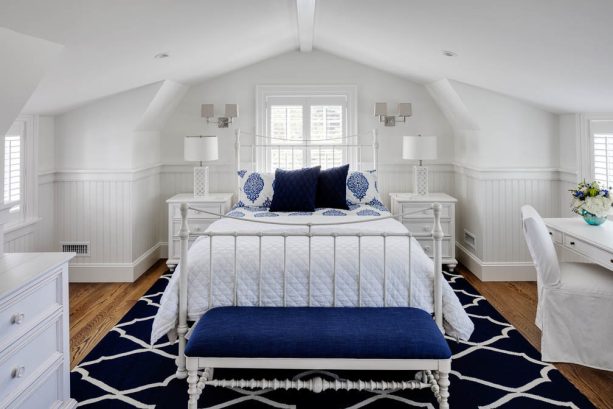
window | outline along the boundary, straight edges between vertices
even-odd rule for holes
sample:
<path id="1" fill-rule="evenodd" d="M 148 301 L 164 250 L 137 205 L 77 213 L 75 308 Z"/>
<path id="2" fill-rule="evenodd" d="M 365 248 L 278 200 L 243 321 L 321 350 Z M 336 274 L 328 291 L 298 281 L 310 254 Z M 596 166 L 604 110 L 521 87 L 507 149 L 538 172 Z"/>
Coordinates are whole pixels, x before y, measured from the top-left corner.
<path id="1" fill-rule="evenodd" d="M 593 167 L 594 179 L 603 187 L 609 187 L 613 186 L 613 134 L 593 134 Z"/>
<path id="2" fill-rule="evenodd" d="M 267 87 L 269 92 L 264 92 L 258 87 L 259 102 L 263 105 L 263 109 L 258 108 L 259 135 L 264 135 L 269 138 L 259 138 L 255 143 L 266 146 L 257 156 L 258 168 L 273 172 L 276 168 L 295 169 L 320 165 L 323 169 L 341 165 L 351 161 L 348 145 L 355 128 L 349 118 L 352 114 L 354 86 L 341 89 L 330 87 L 305 86 L 299 87 L 284 87 Z"/>
<path id="3" fill-rule="evenodd" d="M 22 121 L 16 121 L 4 138 L 4 203 L 10 206 L 9 212 L 10 216 L 9 223 L 15 223 L 23 220 L 24 208 L 24 181 L 25 177 L 24 144 L 26 123 Z"/>

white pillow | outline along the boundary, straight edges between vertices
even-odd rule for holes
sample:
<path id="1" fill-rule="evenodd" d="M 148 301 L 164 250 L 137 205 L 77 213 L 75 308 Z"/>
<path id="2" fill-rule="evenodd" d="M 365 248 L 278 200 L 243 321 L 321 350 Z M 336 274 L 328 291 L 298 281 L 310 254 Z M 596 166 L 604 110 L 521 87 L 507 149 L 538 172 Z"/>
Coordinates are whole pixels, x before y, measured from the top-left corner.
<path id="1" fill-rule="evenodd" d="M 361 204 L 369 204 L 371 203 L 380 204 L 381 200 L 377 184 L 377 177 L 375 169 L 370 171 L 350 171 L 347 177 L 347 184 L 346 197 L 347 203 L 352 205 Z"/>
<path id="2" fill-rule="evenodd" d="M 270 207 L 273 195 L 274 173 L 263 173 L 252 171 L 242 170 L 237 172 L 240 182 L 237 207 L 251 206 L 264 207 Z"/>

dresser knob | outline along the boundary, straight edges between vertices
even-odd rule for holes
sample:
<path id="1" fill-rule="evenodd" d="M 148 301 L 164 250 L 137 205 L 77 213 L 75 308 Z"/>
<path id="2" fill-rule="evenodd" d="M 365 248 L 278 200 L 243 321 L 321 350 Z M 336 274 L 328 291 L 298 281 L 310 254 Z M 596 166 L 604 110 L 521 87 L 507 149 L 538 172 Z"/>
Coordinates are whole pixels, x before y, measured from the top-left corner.
<path id="1" fill-rule="evenodd" d="M 11 318 L 11 323 L 17 325 L 18 325 L 22 324 L 25 318 L 25 314 L 23 313 L 17 313 L 19 314 L 14 314 Z"/>
<path id="2" fill-rule="evenodd" d="M 551 232 L 548 233 L 550 234 L 548 235 L 553 236 L 553 233 Z"/>
<path id="3" fill-rule="evenodd" d="M 13 368 L 11 372 L 11 377 L 14 378 L 22 378 L 25 374 L 25 368 L 24 366 L 20 366 L 20 367 Z"/>
<path id="4" fill-rule="evenodd" d="M 574 241 L 570 241 L 569 245 L 570 244 L 572 246 L 576 245 L 575 244 L 575 242 Z"/>

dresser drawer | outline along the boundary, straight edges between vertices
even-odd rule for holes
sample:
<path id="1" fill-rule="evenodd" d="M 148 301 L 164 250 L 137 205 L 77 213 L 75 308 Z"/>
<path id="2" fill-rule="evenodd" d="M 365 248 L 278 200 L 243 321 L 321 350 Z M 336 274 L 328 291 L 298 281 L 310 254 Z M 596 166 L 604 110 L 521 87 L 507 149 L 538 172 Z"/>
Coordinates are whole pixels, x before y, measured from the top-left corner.
<path id="1" fill-rule="evenodd" d="M 189 206 L 193 208 L 215 213 L 220 214 L 222 213 L 222 205 L 218 203 L 213 203 L 211 204 L 190 204 Z M 188 218 L 193 219 L 219 219 L 219 216 L 213 215 L 196 210 L 188 209 Z M 179 204 L 172 205 L 173 211 L 172 209 L 173 218 L 181 219 L 180 206 Z"/>
<path id="2" fill-rule="evenodd" d="M 61 278 L 61 268 L 43 281 L 15 295 L 0 305 L 0 345 L 20 332 L 33 325 L 42 318 L 45 314 L 49 314 L 54 308 L 59 308 L 62 302 L 60 289 L 62 285 Z"/>
<path id="3" fill-rule="evenodd" d="M 584 255 L 588 258 L 608 268 L 613 264 L 613 254 L 593 246 L 581 240 L 575 238 L 569 235 L 564 235 L 564 247 L 571 249 Z"/>
<path id="4" fill-rule="evenodd" d="M 63 379 L 63 366 L 61 365 L 45 375 L 41 382 L 37 382 L 29 388 L 20 396 L 14 399 L 12 403 L 8 405 L 8 409 L 46 409 L 56 406 L 52 406 L 64 398 L 59 392 L 61 390 Z"/>
<path id="5" fill-rule="evenodd" d="M 52 321 L 41 325 L 28 333 L 21 339 L 2 352 L 0 359 L 0 396 L 3 396 L 16 389 L 33 381 L 32 377 L 35 373 L 40 371 L 51 362 L 55 361 L 62 356 L 62 346 L 60 341 L 62 334 L 62 326 L 61 315 L 59 312 Z"/>
<path id="6" fill-rule="evenodd" d="M 432 205 L 428 203 L 405 203 L 400 206 L 401 210 L 401 214 L 413 213 L 402 217 L 403 221 L 411 219 L 416 219 L 433 218 L 433 210 L 431 207 Z M 451 218 L 451 205 L 447 204 L 441 204 L 441 218 Z"/>
<path id="7" fill-rule="evenodd" d="M 188 219 L 188 225 L 190 233 L 202 233 L 209 227 L 212 222 L 210 219 Z M 172 224 L 172 236 L 178 236 L 181 225 L 181 221 L 175 220 Z"/>
<path id="8" fill-rule="evenodd" d="M 433 240 L 424 238 L 425 239 L 416 238 L 416 239 L 423 249 L 426 254 L 430 257 L 433 257 Z M 445 237 L 442 241 L 442 258 L 448 258 L 452 257 L 451 246 L 451 239 Z"/>
<path id="9" fill-rule="evenodd" d="M 408 219 L 403 223 L 409 230 L 412 234 L 416 236 L 425 235 L 430 235 L 432 231 L 433 225 L 433 221 L 423 221 L 416 219 Z M 451 220 L 441 220 L 441 226 L 446 237 L 451 235 Z"/>

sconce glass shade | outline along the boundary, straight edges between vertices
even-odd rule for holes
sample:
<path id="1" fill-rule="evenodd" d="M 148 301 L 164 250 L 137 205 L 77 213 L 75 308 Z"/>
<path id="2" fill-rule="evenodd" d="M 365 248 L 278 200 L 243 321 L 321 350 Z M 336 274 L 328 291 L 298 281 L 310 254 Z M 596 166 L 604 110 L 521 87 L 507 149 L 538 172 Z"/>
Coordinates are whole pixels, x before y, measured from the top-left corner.
<path id="1" fill-rule="evenodd" d="M 214 104 L 202 104 L 201 107 L 201 117 L 206 118 L 210 118 L 214 117 Z"/>
<path id="2" fill-rule="evenodd" d="M 377 116 L 387 116 L 387 103 L 376 102 L 375 105 L 374 115 Z"/>
<path id="3" fill-rule="evenodd" d="M 408 160 L 433 160 L 437 158 L 437 136 L 403 136 L 403 159 Z"/>
<path id="4" fill-rule="evenodd" d="M 412 107 L 411 103 L 398 103 L 397 110 L 397 115 L 403 117 L 410 117 L 412 114 Z"/>
<path id="5" fill-rule="evenodd" d="M 218 140 L 217 136 L 186 136 L 184 139 L 184 161 L 202 161 L 204 162 L 209 161 L 214 161 L 219 159 L 218 146 Z"/>

